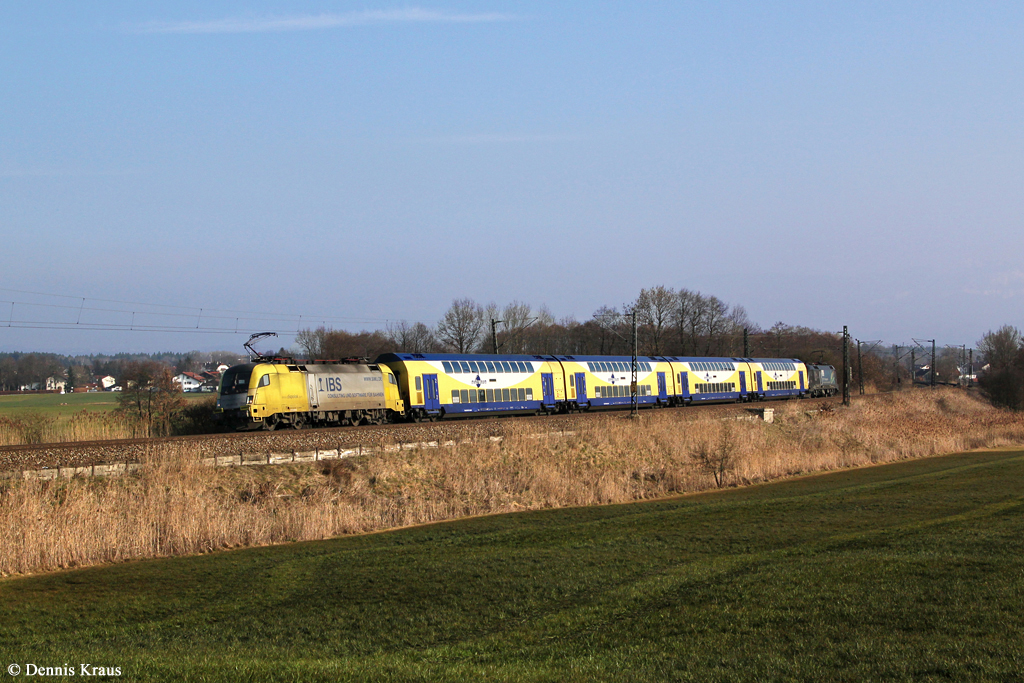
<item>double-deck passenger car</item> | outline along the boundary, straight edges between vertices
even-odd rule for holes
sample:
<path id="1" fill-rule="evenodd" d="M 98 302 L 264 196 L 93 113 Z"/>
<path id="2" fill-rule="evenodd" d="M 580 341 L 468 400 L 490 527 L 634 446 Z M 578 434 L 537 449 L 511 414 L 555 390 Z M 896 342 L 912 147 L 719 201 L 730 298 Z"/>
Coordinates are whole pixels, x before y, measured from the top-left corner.
<path id="1" fill-rule="evenodd" d="M 445 354 L 396 354 L 381 355 L 376 362 L 392 369 L 411 418 L 434 419 L 448 415 L 566 411 L 631 405 L 633 374 L 631 356 L 573 356 Z M 684 405 L 696 402 L 749 401 L 803 396 L 807 393 L 805 365 L 796 359 L 707 358 L 646 356 L 637 359 L 636 380 L 637 403 L 642 406 Z"/>

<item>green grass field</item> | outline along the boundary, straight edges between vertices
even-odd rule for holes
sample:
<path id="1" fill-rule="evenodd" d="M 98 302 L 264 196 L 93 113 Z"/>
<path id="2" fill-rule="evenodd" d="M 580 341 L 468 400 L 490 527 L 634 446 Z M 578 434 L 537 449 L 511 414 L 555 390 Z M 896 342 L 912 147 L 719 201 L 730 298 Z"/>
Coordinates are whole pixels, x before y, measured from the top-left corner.
<path id="1" fill-rule="evenodd" d="M 119 394 L 115 392 L 89 392 L 84 393 L 60 394 L 29 394 L 0 396 L 0 416 L 12 416 L 20 414 L 37 413 L 52 416 L 69 416 L 83 410 L 102 412 L 113 410 L 117 407 Z M 187 393 L 182 395 L 188 400 L 201 400 L 216 395 L 211 393 Z"/>
<path id="2" fill-rule="evenodd" d="M 990 452 L 938 457 L 656 502 L 481 518 L 375 535 L 103 567 L 0 581 L 0 663 L 119 666 L 125 680 L 254 681 L 414 680 L 431 681 L 868 681 L 1013 681 L 1024 669 L 1024 452 Z"/>

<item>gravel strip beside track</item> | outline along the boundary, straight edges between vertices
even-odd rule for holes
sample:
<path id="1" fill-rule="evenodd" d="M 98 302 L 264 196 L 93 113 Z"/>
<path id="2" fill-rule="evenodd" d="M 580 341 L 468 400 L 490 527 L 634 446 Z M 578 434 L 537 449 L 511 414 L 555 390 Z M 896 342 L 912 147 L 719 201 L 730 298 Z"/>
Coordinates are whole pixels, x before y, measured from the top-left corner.
<path id="1" fill-rule="evenodd" d="M 196 450 L 204 457 L 252 453 L 307 451 L 318 449 L 342 449 L 383 444 L 462 440 L 504 435 L 512 428 L 541 432 L 570 431 L 585 421 L 628 419 L 628 411 L 600 411 L 588 413 L 565 415 L 455 419 L 433 423 L 405 424 L 264 432 L 250 432 L 147 439 L 80 442 L 0 447 L 0 471 L 86 466 L 119 462 L 140 462 L 149 450 L 177 444 Z M 720 414 L 740 413 L 794 403 L 786 400 L 751 404 L 726 404 L 658 410 L 658 414 L 671 415 L 683 421 Z M 811 410 L 822 402 L 839 403 L 833 399 L 803 399 L 798 404 Z M 640 414 L 649 414 L 656 411 L 645 409 Z"/>

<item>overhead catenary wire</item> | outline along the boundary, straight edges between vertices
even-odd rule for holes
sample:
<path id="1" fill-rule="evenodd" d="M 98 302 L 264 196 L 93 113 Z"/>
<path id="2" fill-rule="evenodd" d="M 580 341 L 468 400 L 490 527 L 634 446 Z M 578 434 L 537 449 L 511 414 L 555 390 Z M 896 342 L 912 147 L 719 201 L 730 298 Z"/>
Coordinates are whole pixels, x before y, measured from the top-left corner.
<path id="1" fill-rule="evenodd" d="M 314 320 L 320 320 L 323 327 L 342 329 L 356 324 L 383 328 L 393 321 L 388 318 L 363 318 L 263 311 L 257 311 L 174 304 L 165 304 L 47 292 L 1 287 L 0 291 L 23 295 L 0 301 L 10 305 L 7 328 L 12 329 L 71 330 L 77 331 L 225 335 L 248 334 L 254 331 L 273 331 L 281 336 L 294 339 Z M 51 298 L 59 301 L 34 300 L 35 297 Z M 17 321 L 14 316 L 16 306 L 20 314 Z"/>

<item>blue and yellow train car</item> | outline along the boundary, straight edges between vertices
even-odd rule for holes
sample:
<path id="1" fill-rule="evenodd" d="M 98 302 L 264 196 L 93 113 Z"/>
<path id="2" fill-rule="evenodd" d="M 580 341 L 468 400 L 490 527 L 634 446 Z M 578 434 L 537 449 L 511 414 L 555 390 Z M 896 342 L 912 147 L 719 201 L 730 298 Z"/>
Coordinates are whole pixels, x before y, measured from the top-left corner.
<path id="1" fill-rule="evenodd" d="M 808 376 L 806 366 L 802 361 L 795 359 L 764 359 L 750 359 L 749 364 L 754 374 L 758 392 L 763 399 L 801 397 L 808 394 Z"/>
<path id="2" fill-rule="evenodd" d="M 392 369 L 409 415 L 414 419 L 434 419 L 446 416 L 495 413 L 559 412 L 630 406 L 632 383 L 631 357 L 625 356 L 572 356 L 396 353 L 381 355 L 375 362 Z M 664 357 L 647 356 L 637 359 L 637 401 L 640 406 L 686 405 L 697 402 L 753 401 L 806 395 L 806 367 L 797 360 L 779 359 Z"/>
<path id="3" fill-rule="evenodd" d="M 672 404 L 689 404 L 695 402 L 752 401 L 804 396 L 807 392 L 806 369 L 803 363 L 794 359 L 768 359 L 705 357 L 665 357 L 661 360 L 668 363 L 676 390 Z"/>
<path id="4" fill-rule="evenodd" d="M 756 396 L 750 391 L 752 386 L 750 369 L 746 359 L 711 357 L 663 357 L 661 360 L 668 366 L 672 384 L 672 404 L 684 405 L 696 402 L 756 400 Z"/>
<path id="5" fill-rule="evenodd" d="M 442 416 L 481 413 L 522 413 L 554 410 L 565 400 L 564 377 L 559 364 L 544 356 L 465 354 L 420 354 L 398 353 L 381 355 L 375 362 L 388 366 L 395 374 L 411 415 L 415 419 L 435 419 Z"/>
<path id="6" fill-rule="evenodd" d="M 630 356 L 552 356 L 551 361 L 561 365 L 566 381 L 567 409 L 583 409 L 626 406 L 631 405 L 632 361 Z M 639 405 L 656 405 L 660 402 L 668 404 L 668 389 L 664 370 L 658 373 L 657 358 L 640 358 L 637 367 L 637 395 Z"/>

